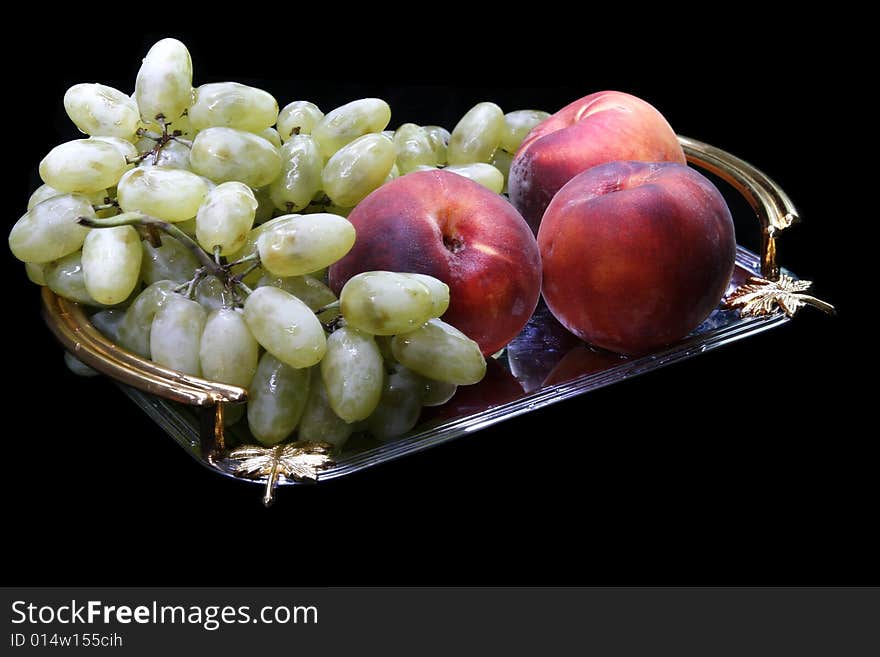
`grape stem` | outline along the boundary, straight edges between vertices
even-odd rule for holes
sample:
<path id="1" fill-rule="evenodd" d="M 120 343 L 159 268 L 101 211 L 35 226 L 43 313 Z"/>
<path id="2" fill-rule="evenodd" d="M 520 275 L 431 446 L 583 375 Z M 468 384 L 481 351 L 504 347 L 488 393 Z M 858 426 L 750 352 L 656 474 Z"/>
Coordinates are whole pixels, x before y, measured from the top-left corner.
<path id="1" fill-rule="evenodd" d="M 158 135 L 155 133 L 140 128 L 137 132 L 138 136 L 145 137 L 155 142 L 153 148 L 144 152 L 139 154 L 136 158 L 125 160 L 130 164 L 139 164 L 144 161 L 147 157 L 152 156 L 154 165 L 156 164 L 163 148 L 171 141 L 176 141 L 191 149 L 193 142 L 182 137 L 183 132 L 179 130 L 175 130 L 169 133 L 168 127 L 173 123 L 166 121 L 164 115 L 160 114 L 154 118 L 159 122 L 163 129 L 162 134 Z"/>
<path id="2" fill-rule="evenodd" d="M 224 267 L 215 262 L 212 257 L 208 254 L 188 235 L 175 225 L 139 212 L 127 212 L 112 217 L 100 219 L 92 219 L 85 217 L 78 217 L 78 224 L 94 228 L 104 228 L 128 225 L 137 226 L 152 226 L 173 237 L 182 243 L 186 248 L 192 252 L 206 271 L 216 276 L 222 280 L 228 278 Z"/>
<path id="3" fill-rule="evenodd" d="M 259 255 L 256 251 L 250 255 L 245 256 L 229 264 L 229 266 L 232 267 L 238 266 L 247 263 L 251 262 L 255 262 L 259 265 Z"/>
<path id="4" fill-rule="evenodd" d="M 324 312 L 331 309 L 339 308 L 340 304 L 339 300 L 330 303 L 314 311 L 317 316 Z"/>
<path id="5" fill-rule="evenodd" d="M 193 278 L 175 289 L 191 298 L 196 285 L 201 278 L 210 275 L 217 277 L 234 297 L 234 291 L 239 290 L 250 296 L 252 289 L 241 280 L 261 265 L 259 255 L 255 253 L 228 264 L 220 254 L 220 246 L 213 248 L 213 256 L 205 251 L 195 240 L 173 224 L 139 212 L 127 212 L 108 218 L 96 218 L 78 217 L 78 223 L 93 228 L 108 228 L 128 225 L 145 228 L 148 232 L 159 230 L 173 237 L 194 254 L 201 266 L 196 270 Z M 234 266 L 251 263 L 245 270 L 235 275 L 230 271 Z"/>
<path id="6" fill-rule="evenodd" d="M 237 284 L 241 284 L 241 281 L 249 274 L 253 271 L 261 266 L 261 264 L 257 258 L 257 261 L 252 263 L 244 270 L 235 276 L 234 279 Z"/>

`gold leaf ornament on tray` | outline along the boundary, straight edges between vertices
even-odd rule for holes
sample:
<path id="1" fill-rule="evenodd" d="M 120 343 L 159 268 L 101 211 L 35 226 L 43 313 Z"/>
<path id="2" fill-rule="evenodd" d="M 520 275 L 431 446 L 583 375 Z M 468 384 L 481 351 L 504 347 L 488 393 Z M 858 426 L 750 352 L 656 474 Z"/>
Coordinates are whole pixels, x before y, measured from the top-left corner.
<path id="1" fill-rule="evenodd" d="M 805 293 L 812 285 L 812 281 L 798 280 L 782 273 L 778 280 L 774 281 L 754 276 L 748 278 L 746 282 L 734 291 L 723 304 L 726 309 L 739 308 L 741 316 L 762 316 L 771 314 L 779 308 L 790 318 L 803 306 L 810 305 L 828 314 L 835 314 L 834 306 Z"/>
<path id="2" fill-rule="evenodd" d="M 267 479 L 263 502 L 266 507 L 274 503 L 274 491 L 280 474 L 297 481 L 316 481 L 320 470 L 330 466 L 333 462 L 331 455 L 334 446 L 323 442 L 296 442 L 266 448 L 249 445 L 238 448 L 230 452 L 223 460 L 231 465 L 231 470 L 235 476 L 256 479 L 266 475 Z"/>

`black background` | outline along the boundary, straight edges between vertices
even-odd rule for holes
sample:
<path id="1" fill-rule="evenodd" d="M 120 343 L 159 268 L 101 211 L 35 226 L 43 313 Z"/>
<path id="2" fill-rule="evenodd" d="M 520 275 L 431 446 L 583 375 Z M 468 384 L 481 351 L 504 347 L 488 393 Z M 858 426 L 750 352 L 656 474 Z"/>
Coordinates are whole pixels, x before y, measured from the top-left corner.
<path id="1" fill-rule="evenodd" d="M 658 24 L 636 34 L 622 18 L 570 26 L 564 16 L 545 23 L 516 15 L 516 27 L 499 22 L 494 33 L 449 15 L 413 22 L 409 31 L 383 19 L 365 19 L 362 37 L 312 17 L 261 14 L 220 32 L 202 27 L 188 31 L 144 8 L 145 15 L 118 34 L 95 19 L 68 17 L 89 29 L 54 40 L 42 22 L 31 24 L 25 46 L 4 45 L 9 88 L 22 91 L 4 99 L 4 219 L 11 227 L 37 184 L 36 165 L 53 144 L 76 136 L 60 104 L 68 85 L 96 80 L 130 92 L 141 57 L 155 39 L 171 34 L 183 39 L 192 51 L 196 84 L 229 79 L 262 85 L 284 104 L 295 99 L 314 100 L 324 111 L 361 96 L 378 96 L 390 101 L 393 127 L 407 121 L 451 127 L 476 102 L 491 99 L 507 111 L 531 106 L 553 111 L 579 97 L 607 87 L 637 93 L 660 109 L 678 132 L 726 148 L 763 169 L 791 194 L 805 220 L 780 242 L 781 263 L 815 282 L 814 294 L 840 306 L 833 320 L 807 308 L 793 323 L 698 358 L 525 416 L 435 449 L 338 481 L 281 491 L 275 508 L 261 508 L 258 489 L 221 478 L 197 465 L 105 379 L 79 380 L 65 369 L 60 348 L 40 321 L 37 290 L 11 255 L 1 257 L 8 309 L 4 321 L 3 521 L 9 581 L 18 584 L 294 584 L 860 584 L 866 581 L 871 502 L 875 491 L 868 428 L 857 428 L 854 372 L 869 366 L 854 321 L 863 308 L 844 301 L 849 278 L 841 254 L 852 235 L 842 230 L 841 199 L 849 173 L 831 133 L 846 119 L 836 112 L 822 55 L 778 44 L 772 29 L 759 33 L 736 25 L 733 36 L 717 32 L 724 17 L 706 25 Z M 740 242 L 754 246 L 757 224 L 739 221 Z"/>

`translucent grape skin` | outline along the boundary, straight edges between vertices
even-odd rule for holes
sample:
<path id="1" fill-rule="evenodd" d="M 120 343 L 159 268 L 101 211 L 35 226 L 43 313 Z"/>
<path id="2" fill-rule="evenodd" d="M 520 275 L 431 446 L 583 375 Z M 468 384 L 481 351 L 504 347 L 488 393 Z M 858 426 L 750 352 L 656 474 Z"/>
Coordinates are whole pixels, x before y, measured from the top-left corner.
<path id="1" fill-rule="evenodd" d="M 368 134 L 354 140 L 341 148 L 326 163 L 321 175 L 323 190 L 334 203 L 343 207 L 352 207 L 385 182 L 395 162 L 395 145 L 386 137 L 380 134 Z"/>
<path id="2" fill-rule="evenodd" d="M 309 394 L 310 382 L 310 368 L 299 369 L 288 366 L 267 351 L 260 359 L 254 376 L 248 388 L 249 396 L 247 407 L 248 422 L 251 432 L 260 443 L 266 446 L 274 445 L 286 439 L 295 429 L 303 414 Z"/>
<path id="3" fill-rule="evenodd" d="M 199 265 L 195 255 L 178 240 L 168 235 L 161 235 L 161 246 L 157 247 L 152 246 L 147 240 L 142 241 L 141 279 L 145 284 L 150 285 L 161 280 L 172 280 L 178 283 L 184 283 L 192 278 L 195 270 Z"/>
<path id="4" fill-rule="evenodd" d="M 123 302 L 134 290 L 140 279 L 140 270 L 142 250 L 138 233 L 133 226 L 120 226 L 93 230 L 86 235 L 82 252 L 82 263 L 85 285 L 90 296 L 100 303 L 106 305 L 112 305 Z"/>
<path id="5" fill-rule="evenodd" d="M 54 188 L 67 193 L 76 193 L 91 194 L 115 185 L 129 166 L 124 156 L 114 144 L 93 138 L 68 141 L 56 146 L 44 157 L 39 166 L 40 177 L 47 184 Z"/>
<path id="6" fill-rule="evenodd" d="M 401 436 L 415 427 L 420 416 L 425 388 L 423 378 L 400 364 L 395 362 L 384 383 L 380 401 L 375 410 L 368 420 L 368 427 L 371 434 L 379 440 L 390 440 Z"/>
<path id="7" fill-rule="evenodd" d="M 277 148 L 281 149 L 283 143 L 276 129 L 272 127 L 269 127 L 256 133 Z"/>
<path id="8" fill-rule="evenodd" d="M 298 426 L 298 440 L 306 442 L 326 442 L 332 444 L 336 449 L 340 449 L 351 435 L 354 429 L 353 425 L 346 422 L 333 412 L 329 402 L 320 367 L 312 367 L 311 372 L 310 388 L 307 402 Z"/>
<path id="9" fill-rule="evenodd" d="M 151 330 L 153 320 L 156 314 L 164 305 L 168 299 L 176 294 L 172 291 L 178 283 L 170 280 L 161 280 L 150 285 L 138 294 L 125 312 L 124 316 L 119 325 L 116 337 L 120 345 L 132 352 L 145 358 L 150 358 Z"/>
<path id="10" fill-rule="evenodd" d="M 315 125 L 324 117 L 323 112 L 313 103 L 306 101 L 293 101 L 287 105 L 280 111 L 277 121 L 277 129 L 280 137 L 284 143 L 296 135 L 310 135 Z"/>
<path id="11" fill-rule="evenodd" d="M 499 147 L 495 152 L 490 162 L 490 164 L 502 174 L 503 178 L 503 186 L 501 192 L 506 193 L 510 169 L 513 159 L 513 155 Z"/>
<path id="12" fill-rule="evenodd" d="M 203 376 L 211 380 L 243 387 L 250 385 L 257 368 L 259 353 L 259 347 L 247 326 L 241 313 L 230 308 L 222 308 L 212 311 L 207 317 L 200 341 L 200 363 Z"/>
<path id="13" fill-rule="evenodd" d="M 274 125 L 278 116 L 278 105 L 274 97 L 264 90 L 234 82 L 206 83 L 193 91 L 193 105 L 188 110 L 189 121 L 195 130 L 203 130 L 210 127 L 228 127 L 251 132 L 258 133 Z"/>
<path id="14" fill-rule="evenodd" d="M 29 280 L 35 284 L 42 286 L 46 285 L 45 272 L 45 264 L 35 263 L 25 263 L 26 274 Z"/>
<path id="15" fill-rule="evenodd" d="M 24 262 L 39 263 L 49 262 L 80 250 L 90 229 L 77 223 L 79 217 L 94 219 L 95 213 L 89 200 L 83 196 L 66 194 L 49 198 L 33 207 L 15 223 L 9 235 L 9 247 L 15 257 Z"/>
<path id="16" fill-rule="evenodd" d="M 405 275 L 418 281 L 424 285 L 429 291 L 431 298 L 431 317 L 440 317 L 447 311 L 450 301 L 450 293 L 448 285 L 438 279 L 431 276 L 417 273 L 406 273 Z"/>
<path id="17" fill-rule="evenodd" d="M 308 135 L 293 135 L 281 148 L 282 165 L 280 174 L 269 186 L 270 197 L 274 206 L 278 209 L 289 213 L 306 207 L 321 188 L 322 182 L 321 176 L 324 165 L 323 159 L 315 139 Z"/>
<path id="18" fill-rule="evenodd" d="M 141 212 L 172 223 L 185 221 L 195 216 L 209 190 L 204 180 L 193 172 L 181 169 L 170 169 L 162 167 L 135 168 L 125 174 L 119 182 L 117 189 L 117 199 L 121 208 L 128 212 Z"/>
<path id="19" fill-rule="evenodd" d="M 311 133 L 318 142 L 323 158 L 327 160 L 340 149 L 347 144 L 364 135 L 383 131 L 390 121 L 391 115 L 391 109 L 385 101 L 377 98 L 364 98 L 349 103 L 336 108 L 323 117 L 314 127 Z"/>
<path id="20" fill-rule="evenodd" d="M 488 163 L 494 152 L 499 146 L 504 125 L 504 115 L 500 107 L 491 102 L 483 102 L 476 105 L 466 113 L 452 131 L 447 150 L 447 157 L 449 164 L 466 164 L 478 162 Z"/>
<path id="21" fill-rule="evenodd" d="M 423 406 L 439 406 L 444 404 L 450 400 L 455 394 L 457 390 L 457 385 L 441 381 L 431 379 L 423 378 L 424 392 L 422 399 Z"/>
<path id="22" fill-rule="evenodd" d="M 102 334 L 112 340 L 118 342 L 119 331 L 126 314 L 126 310 L 121 308 L 109 308 L 98 311 L 91 315 L 90 321 L 95 328 Z"/>
<path id="23" fill-rule="evenodd" d="M 78 251 L 46 264 L 44 271 L 45 281 L 50 290 L 62 297 L 85 305 L 94 306 L 99 305 L 91 296 L 86 288 L 82 264 L 82 253 Z"/>
<path id="24" fill-rule="evenodd" d="M 279 150 L 264 138 L 249 132 L 223 127 L 212 127 L 197 133 L 190 154 L 190 165 L 195 172 L 208 178 L 217 183 L 232 181 L 241 182 L 253 188 L 262 187 L 271 183 L 280 174 L 282 161 Z"/>
<path id="25" fill-rule="evenodd" d="M 500 148 L 511 154 L 515 154 L 522 142 L 531 130 L 546 119 L 550 117 L 549 113 L 538 110 L 517 110 L 504 115 L 503 129 L 501 133 Z"/>
<path id="26" fill-rule="evenodd" d="M 407 123 L 402 125 L 395 131 L 393 141 L 396 157 L 396 163 L 401 174 L 407 174 L 419 165 L 438 165 L 438 154 L 434 149 L 432 142 L 426 130 L 415 124 Z"/>
<path id="27" fill-rule="evenodd" d="M 457 385 L 471 385 L 481 380 L 486 373 L 486 362 L 477 344 L 455 328 L 438 319 L 431 319 L 416 330 L 402 335 L 397 335 L 391 340 L 392 352 L 396 360 L 415 372 L 429 378 Z"/>
<path id="28" fill-rule="evenodd" d="M 109 144 L 115 148 L 126 160 L 127 168 L 133 167 L 135 161 L 139 155 L 139 152 L 134 144 L 128 140 L 113 136 L 92 136 L 91 139 Z"/>
<path id="29" fill-rule="evenodd" d="M 355 230 L 352 224 L 345 218 L 326 213 L 295 216 L 291 216 L 288 220 L 274 225 L 260 235 L 257 241 L 257 248 L 263 268 L 271 274 L 282 277 L 303 275 L 328 266 L 343 257 L 352 247 L 355 241 Z"/>
<path id="30" fill-rule="evenodd" d="M 220 247 L 220 254 L 224 256 L 232 254 L 241 249 L 253 224 L 258 204 L 251 188 L 239 182 L 226 182 L 217 186 L 206 195 L 196 215 L 196 237 L 201 247 L 211 254 L 216 246 Z"/>
<path id="31" fill-rule="evenodd" d="M 312 311 L 316 311 L 338 300 L 331 289 L 320 280 L 310 275 L 287 277 L 278 277 L 264 274 L 257 283 L 257 287 L 268 285 L 282 289 L 303 301 Z"/>
<path id="32" fill-rule="evenodd" d="M 258 206 L 255 215 L 254 223 L 258 225 L 266 222 L 272 219 L 275 209 L 274 203 L 272 201 L 270 193 L 270 186 L 266 186 L 259 188 L 251 188 L 258 203 Z"/>
<path id="33" fill-rule="evenodd" d="M 377 271 L 358 274 L 347 281 L 340 293 L 340 301 L 342 313 L 349 325 L 373 335 L 394 335 L 411 331 L 419 327 L 431 317 L 435 307 L 431 292 L 426 286 L 415 277 L 391 272 Z"/>
<path id="34" fill-rule="evenodd" d="M 288 221 L 294 216 L 300 216 L 297 214 L 284 215 L 270 219 L 261 224 L 254 226 L 248 233 L 244 244 L 240 250 L 235 254 L 236 259 L 257 253 L 257 241 L 261 235 L 281 223 Z"/>
<path id="35" fill-rule="evenodd" d="M 501 193 L 504 187 L 505 177 L 497 168 L 489 164 L 478 162 L 469 164 L 455 165 L 449 165 L 443 170 L 458 174 L 484 186 L 491 191 L 497 194 Z"/>
<path id="36" fill-rule="evenodd" d="M 80 131 L 91 136 L 104 136 L 117 137 L 131 142 L 139 126 L 140 118 L 137 105 L 133 99 L 124 93 L 114 88 L 100 84 L 81 83 L 72 86 L 65 93 L 63 103 L 68 116 Z"/>
<path id="37" fill-rule="evenodd" d="M 184 44 L 174 38 L 165 38 L 154 44 L 147 53 L 137 74 L 134 96 L 142 119 L 145 123 L 156 123 L 162 120 L 173 121 L 182 115 L 189 107 L 192 101 L 192 63 L 190 55 Z"/>
<path id="38" fill-rule="evenodd" d="M 227 295 L 224 284 L 215 276 L 211 275 L 205 277 L 196 284 L 194 298 L 208 311 L 214 311 L 227 306 Z"/>
<path id="39" fill-rule="evenodd" d="M 335 414 L 348 423 L 366 419 L 375 409 L 379 402 L 382 391 L 383 377 L 383 360 L 373 336 L 349 326 L 334 331 L 327 340 L 327 352 L 320 366 L 323 381 L 326 387 L 328 402 Z"/>
<path id="40" fill-rule="evenodd" d="M 152 360 L 161 365 L 189 374 L 197 376 L 201 374 L 200 357 L 200 342 L 206 319 L 206 312 L 200 304 L 179 294 L 171 293 L 155 314 L 150 329 L 150 352 Z"/>
<path id="41" fill-rule="evenodd" d="M 432 125 L 423 127 L 428 138 L 435 156 L 437 166 L 447 164 L 447 155 L 448 145 L 451 135 L 449 131 L 444 128 L 439 126 Z"/>
<path id="42" fill-rule="evenodd" d="M 56 189 L 44 183 L 33 192 L 29 198 L 26 210 L 30 210 L 40 203 L 51 198 L 66 195 L 66 192 Z M 102 189 L 91 194 L 82 194 L 91 204 L 96 205 L 102 204 L 107 196 L 107 190 Z"/>
<path id="43" fill-rule="evenodd" d="M 300 368 L 309 367 L 321 361 L 326 351 L 326 339 L 323 327 L 312 311 L 300 300 L 283 290 L 270 286 L 256 288 L 247 298 L 244 305 L 244 318 L 253 335 L 260 344 L 277 358 L 291 367 Z"/>

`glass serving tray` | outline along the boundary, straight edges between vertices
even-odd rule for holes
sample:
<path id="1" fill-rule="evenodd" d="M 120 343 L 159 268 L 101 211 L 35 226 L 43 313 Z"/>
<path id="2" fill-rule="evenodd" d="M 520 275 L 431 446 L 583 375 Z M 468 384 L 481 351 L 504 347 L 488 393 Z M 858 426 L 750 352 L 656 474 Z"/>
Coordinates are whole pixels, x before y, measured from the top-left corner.
<path id="1" fill-rule="evenodd" d="M 225 476 L 263 485 L 265 505 L 273 501 L 275 486 L 334 479 L 443 443 L 520 415 L 689 358 L 783 324 L 805 302 L 830 312 L 831 306 L 802 293 L 810 284 L 777 266 L 777 238 L 797 220 L 797 212 L 788 196 L 761 171 L 731 154 L 703 142 L 679 136 L 689 164 L 710 172 L 732 186 L 754 210 L 761 228 L 760 254 L 738 246 L 734 273 L 723 302 L 696 330 L 678 343 L 643 357 L 627 358 L 589 347 L 567 332 L 541 303 L 522 332 L 496 357 L 488 359 L 487 376 L 476 385 L 460 387 L 454 397 L 442 406 L 424 409 L 414 430 L 385 443 L 363 433 L 355 433 L 337 454 L 325 443 L 293 443 L 267 448 L 256 445 L 244 421 L 225 426 L 228 414 L 247 400 L 246 390 L 173 371 L 141 358 L 112 343 L 92 326 L 83 308 L 43 288 L 43 316 L 56 338 L 82 361 L 114 379 L 124 392 L 187 452 L 205 466 Z M 735 297 L 744 312 L 728 307 Z M 743 304 L 757 295 L 762 302 Z"/>

